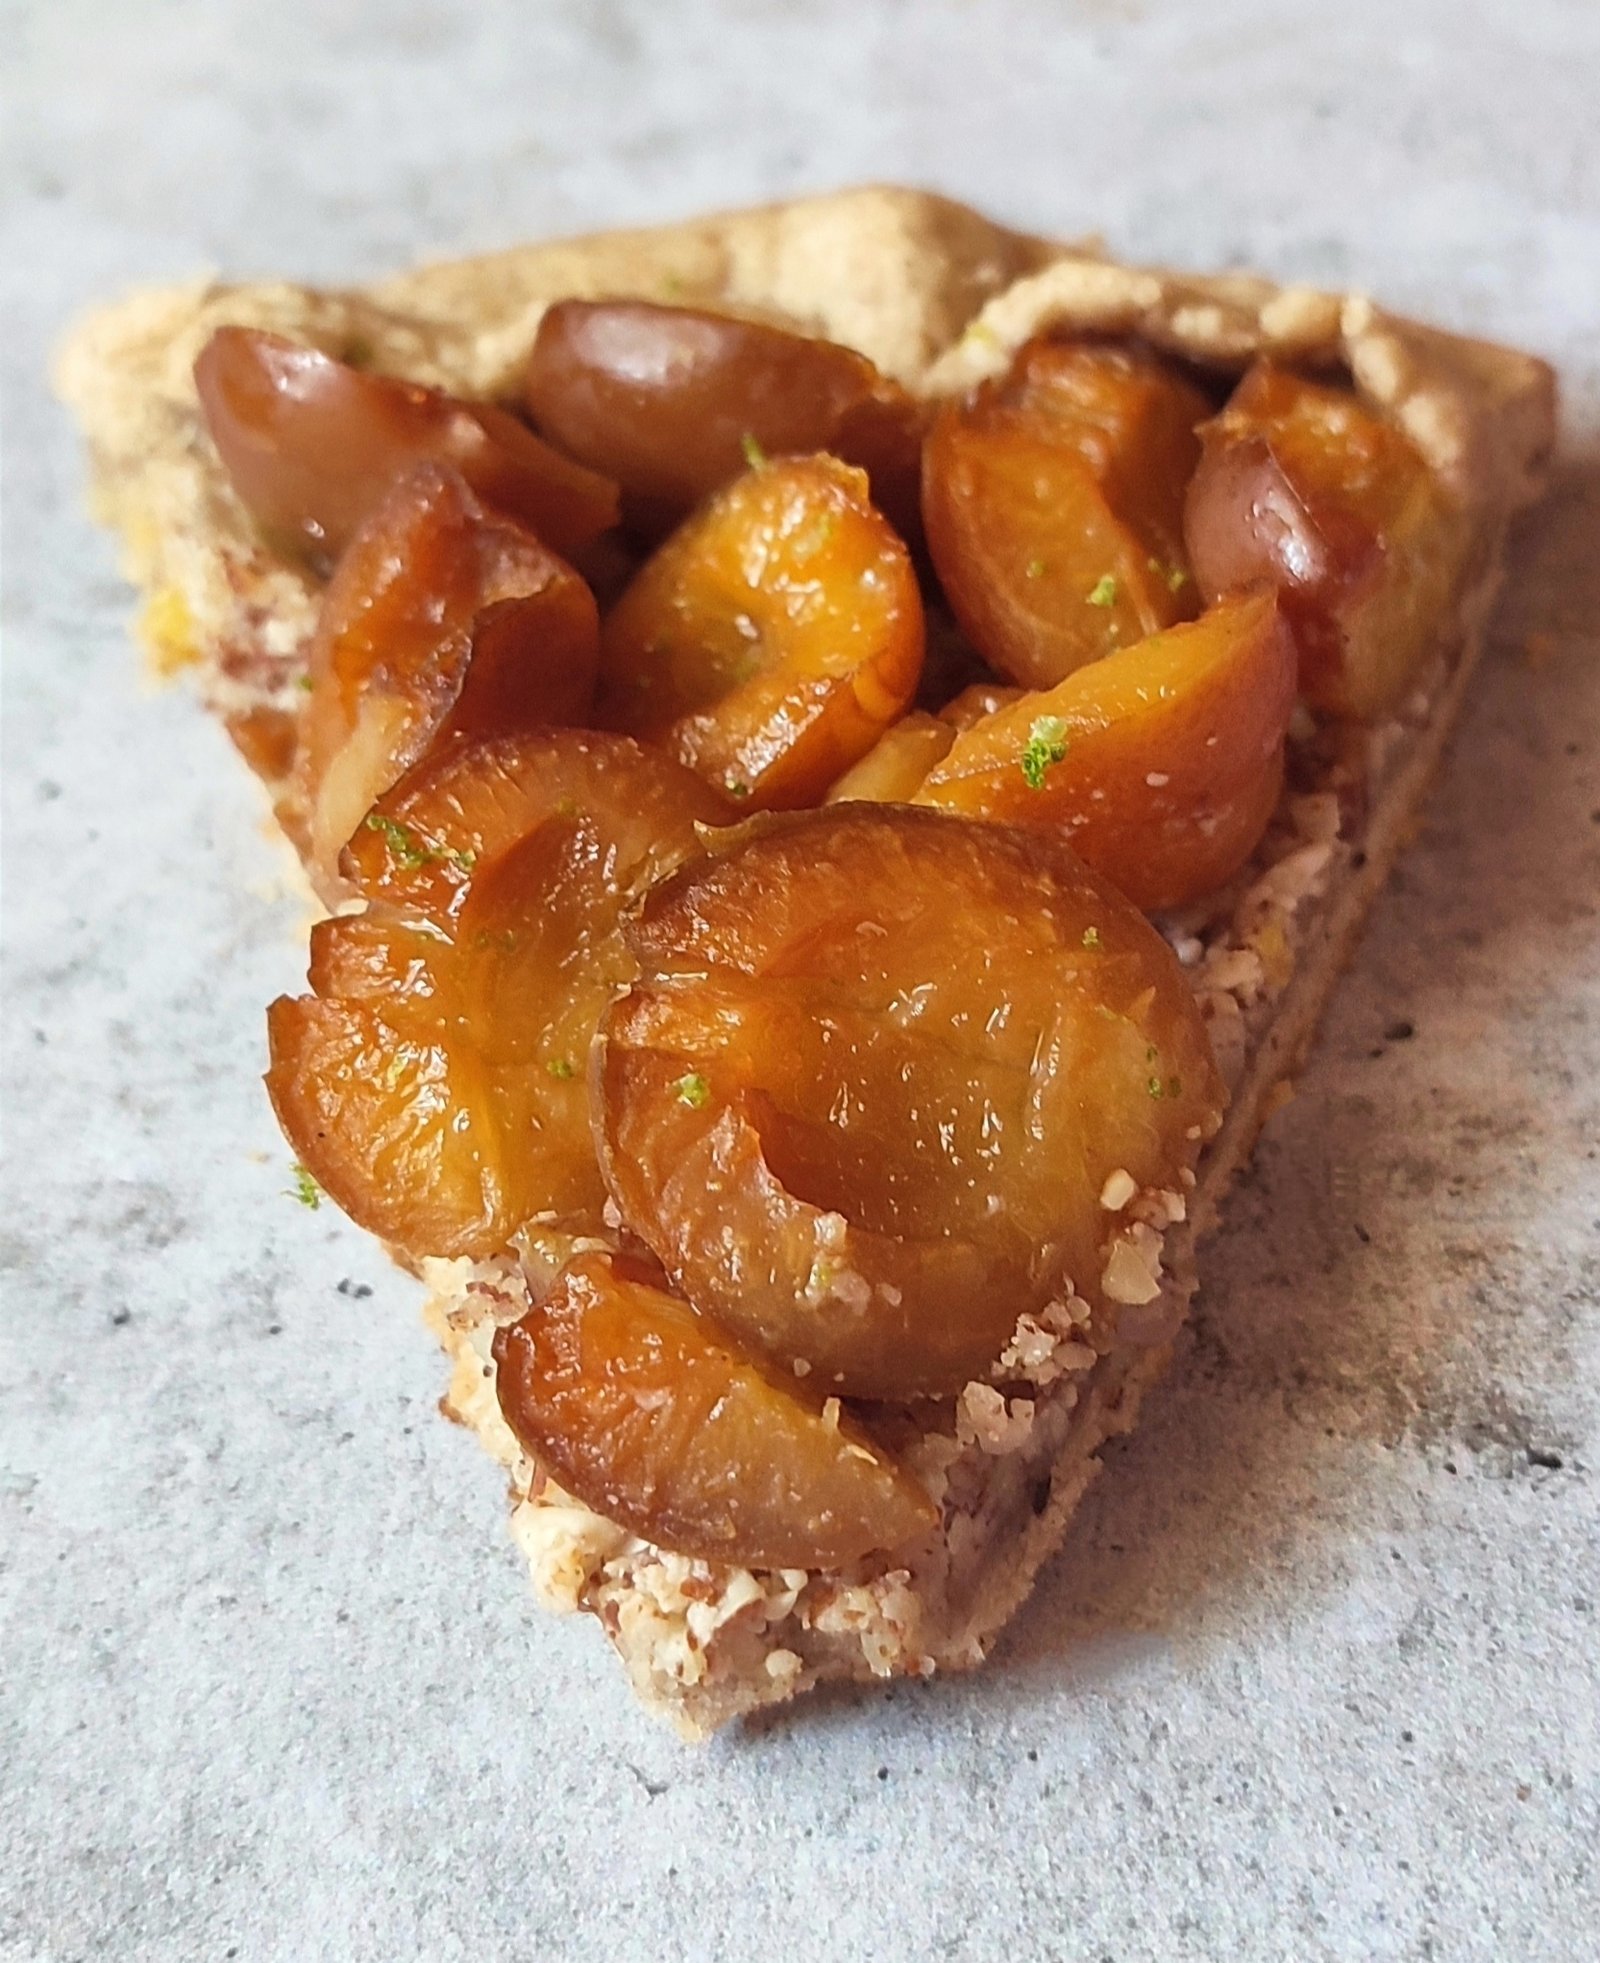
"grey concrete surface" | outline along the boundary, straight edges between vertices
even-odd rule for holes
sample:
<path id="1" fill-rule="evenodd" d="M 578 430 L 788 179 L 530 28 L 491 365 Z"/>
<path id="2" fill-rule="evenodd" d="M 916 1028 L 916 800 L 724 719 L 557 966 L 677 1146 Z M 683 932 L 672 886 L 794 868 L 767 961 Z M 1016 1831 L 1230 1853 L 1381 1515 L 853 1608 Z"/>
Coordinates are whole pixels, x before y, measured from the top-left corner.
<path id="1" fill-rule="evenodd" d="M 470 1958 L 1583 1959 L 1600 1955 L 1596 1441 L 1600 1211 L 1600 144 L 1600 12 L 1587 0 L 1158 4 L 1158 0 L 578 2 L 0 3 L 0 361 L 4 361 L 4 1295 L 0 1365 L 0 1958 Z M 433 254 L 872 177 L 928 182 L 1046 230 L 1100 230 L 1124 253 L 1363 285 L 1444 322 L 1528 343 L 1561 365 L 1569 430 L 1553 501 L 1524 531 L 1494 653 L 1447 770 L 1292 1103 L 1273 1120 L 1218 1246 L 1185 1353 L 986 1676 L 828 1700 L 694 1754 L 647 1724 L 592 1628 L 538 1619 L 503 1531 L 498 1477 L 432 1409 L 442 1380 L 407 1283 L 330 1210 L 301 1210 L 258 1081 L 264 1003 L 300 966 L 252 785 L 183 691 L 150 692 L 128 647 L 113 548 L 82 516 L 80 456 L 41 379 L 51 338 L 90 299 L 204 267 L 344 280 Z"/>

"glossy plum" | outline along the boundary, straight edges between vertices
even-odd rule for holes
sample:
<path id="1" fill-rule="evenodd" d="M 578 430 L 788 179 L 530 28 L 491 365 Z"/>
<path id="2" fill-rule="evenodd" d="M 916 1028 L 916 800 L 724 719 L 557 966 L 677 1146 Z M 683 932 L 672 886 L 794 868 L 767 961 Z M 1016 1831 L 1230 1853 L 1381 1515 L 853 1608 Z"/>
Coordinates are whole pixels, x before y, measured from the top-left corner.
<path id="1" fill-rule="evenodd" d="M 950 606 L 979 653 L 1003 675 L 1030 688 L 1050 687 L 1078 668 L 1192 613 L 1193 588 L 1182 553 L 1181 516 L 1185 487 L 1199 453 L 1194 428 L 1210 407 L 1194 386 L 1150 357 L 1105 347 L 1035 342 L 1022 349 L 1009 375 L 940 411 L 924 448 L 923 505 L 929 548 Z"/>
<path id="2" fill-rule="evenodd" d="M 864 357 L 842 346 L 728 314 L 636 301 L 566 300 L 548 308 L 541 321 L 527 371 L 526 400 L 538 426 L 571 456 L 620 484 L 635 514 L 662 530 L 744 470 L 752 450 L 772 456 L 827 451 L 869 472 L 874 500 L 900 526 L 915 521 L 922 416 L 919 404 Z"/>
<path id="3" fill-rule="evenodd" d="M 1178 906 L 1216 889 L 1246 861 L 1271 818 L 1283 781 L 1285 738 L 1295 699 L 1296 649 L 1270 594 L 1235 600 L 1079 670 L 1053 689 L 1025 694 L 966 727 L 917 792 L 917 802 L 974 816 L 1056 832 L 1141 909 Z"/>
<path id="4" fill-rule="evenodd" d="M 1189 490 L 1185 528 L 1196 575 L 1207 601 L 1259 585 L 1275 589 L 1299 645 L 1301 689 L 1314 709 L 1370 721 L 1397 703 L 1428 653 L 1459 568 L 1466 533 L 1461 514 L 1406 434 L 1346 388 L 1311 382 L 1264 361 L 1249 371 L 1225 409 L 1203 432 L 1203 458 Z"/>
<path id="5" fill-rule="evenodd" d="M 274 333 L 228 326 L 213 334 L 195 363 L 195 380 L 205 421 L 237 494 L 273 544 L 324 565 L 332 562 L 400 473 L 429 461 L 457 469 L 483 501 L 525 524 L 552 550 L 570 555 L 616 523 L 619 509 L 615 484 L 562 455 L 505 410 L 357 368 Z"/>
<path id="6" fill-rule="evenodd" d="M 938 1516 L 926 1492 L 840 1408 L 753 1358 L 662 1285 L 658 1272 L 598 1251 L 574 1258 L 542 1301 L 520 1321 L 496 1332 L 498 1401 L 513 1432 L 568 1492 L 656 1545 L 704 1559 L 761 1568 L 837 1569 L 906 1550 L 932 1535 Z"/>
<path id="7" fill-rule="evenodd" d="M 918 584 L 905 545 L 869 501 L 864 474 L 826 456 L 774 460 L 748 471 L 711 498 L 647 561 L 603 625 L 600 713 L 606 723 L 661 745 L 747 809 L 786 808 L 814 801 L 895 722 L 915 693 L 924 651 L 924 621 Z"/>
<path id="8" fill-rule="evenodd" d="M 344 871 L 368 903 L 366 912 L 323 921 L 312 935 L 311 993 L 272 1004 L 269 1092 L 301 1161 L 351 1216 L 412 1256 L 497 1253 L 534 1214 L 595 1220 L 604 1197 L 591 1137 L 586 1062 L 599 1011 L 634 970 L 619 919 L 663 872 L 697 849 L 694 824 L 717 816 L 717 803 L 693 774 L 623 738 L 568 730 L 541 730 L 485 742 L 464 741 L 422 763 L 381 800 L 344 854 Z"/>
<path id="9" fill-rule="evenodd" d="M 598 664 L 599 630 L 596 604 L 582 579 L 522 526 L 487 512 L 457 473 L 426 464 L 398 479 L 350 541 L 324 597 L 306 668 L 309 694 L 301 720 L 296 783 L 306 811 L 310 868 L 325 893 L 334 894 L 338 853 L 381 793 L 431 749 L 468 735 L 509 734 L 535 725 L 579 722 L 588 716 Z"/>
<path id="10" fill-rule="evenodd" d="M 988 1368 L 1023 1311 L 1041 1307 L 1071 1282 L 1095 1302 L 1111 1223 L 1099 1201 L 1107 1177 L 1121 1167 L 1140 1185 L 1174 1185 L 1220 1112 L 1221 1092 L 1194 1001 L 1167 946 L 1127 901 L 1054 838 L 902 806 L 844 804 L 751 826 L 734 845 L 654 889 L 631 933 L 641 977 L 605 1015 L 595 1056 L 598 1126 L 607 1177 L 627 1223 L 655 1252 L 689 1298 L 767 1356 L 850 1395 L 889 1397 L 945 1393 Z"/>

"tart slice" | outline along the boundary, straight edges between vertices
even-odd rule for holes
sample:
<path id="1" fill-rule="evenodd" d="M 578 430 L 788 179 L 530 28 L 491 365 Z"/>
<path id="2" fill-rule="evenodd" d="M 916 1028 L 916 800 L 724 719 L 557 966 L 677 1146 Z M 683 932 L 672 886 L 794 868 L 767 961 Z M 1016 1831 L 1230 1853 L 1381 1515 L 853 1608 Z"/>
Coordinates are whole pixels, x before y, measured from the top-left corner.
<path id="1" fill-rule="evenodd" d="M 828 1678 L 913 1676 L 981 1661 L 1168 1357 L 1194 1283 L 1193 1254 L 1397 852 L 1478 655 L 1509 517 L 1535 494 L 1553 433 L 1553 381 L 1537 360 L 1390 317 L 1363 298 L 1143 270 L 1011 232 L 931 195 L 876 189 L 427 268 L 360 292 L 209 286 L 142 295 L 84 321 L 60 356 L 59 383 L 88 434 L 99 510 L 122 533 L 154 662 L 197 671 L 332 914 L 312 931 L 307 992 L 272 1005 L 270 1095 L 301 1162 L 431 1286 L 428 1314 L 454 1364 L 446 1406 L 509 1470 L 513 1527 L 545 1603 L 598 1618 L 644 1702 L 693 1737 Z"/>

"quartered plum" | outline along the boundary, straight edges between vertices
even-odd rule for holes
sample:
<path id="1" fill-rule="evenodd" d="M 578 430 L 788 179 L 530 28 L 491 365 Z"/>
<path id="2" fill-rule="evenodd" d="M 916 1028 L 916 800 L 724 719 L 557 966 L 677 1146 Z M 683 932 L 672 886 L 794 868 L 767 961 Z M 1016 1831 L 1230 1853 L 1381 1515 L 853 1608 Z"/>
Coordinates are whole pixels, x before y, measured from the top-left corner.
<path id="1" fill-rule="evenodd" d="M 842 772 L 866 753 L 906 707 L 916 689 L 924 650 L 924 620 L 915 573 L 902 540 L 869 501 L 866 475 L 829 456 L 772 460 L 751 469 L 713 496 L 647 561 L 602 626 L 601 720 L 665 747 L 721 791 L 752 809 L 791 807 L 819 800 Z"/>
<path id="2" fill-rule="evenodd" d="M 1464 533 L 1460 515 L 1408 436 L 1345 389 L 1314 383 L 1262 361 L 1247 374 L 1221 415 L 1203 429 L 1203 456 L 1187 496 L 1186 533 L 1196 577 L 1207 600 L 1257 584 L 1275 587 L 1300 647 L 1300 687 L 1312 706 L 1339 716 L 1373 719 L 1400 699 L 1431 644 L 1433 629 L 1457 575 Z"/>
<path id="3" fill-rule="evenodd" d="M 844 804 L 751 826 L 735 843 L 655 888 L 629 932 L 641 977 L 605 1014 L 595 1055 L 596 1121 L 606 1175 L 627 1224 L 652 1248 L 687 1297 L 781 1367 L 843 1394 L 887 1398 L 946 1393 L 989 1368 L 1024 1311 L 1041 1309 L 1071 1284 L 1098 1304 L 1113 1218 L 1100 1204 L 1107 1178 L 1121 1168 L 1139 1185 L 1175 1186 L 1219 1116 L 1223 1095 L 1194 1000 L 1167 945 L 1130 904 L 1058 839 L 917 808 Z"/>
<path id="4" fill-rule="evenodd" d="M 591 1137 L 585 1065 L 599 1009 L 634 970 L 618 919 L 662 873 L 696 848 L 695 823 L 715 818 L 718 801 L 684 768 L 621 737 L 557 729 L 454 745 L 424 760 L 378 803 L 345 852 L 342 870 L 368 903 L 366 912 L 324 920 L 312 933 L 311 994 L 271 1005 L 269 1090 L 285 1131 L 310 1173 L 355 1220 L 412 1255 L 491 1255 L 535 1214 L 593 1218 L 604 1200 Z"/>
<path id="5" fill-rule="evenodd" d="M 276 334 L 226 326 L 213 334 L 195 363 L 195 379 L 205 420 L 235 491 L 272 543 L 324 563 L 332 562 L 399 473 L 425 460 L 455 467 L 485 502 L 527 525 L 553 550 L 569 555 L 617 522 L 617 486 L 558 452 L 503 409 L 358 369 Z"/>
<path id="6" fill-rule="evenodd" d="M 874 499 L 898 525 L 915 521 L 922 417 L 914 400 L 863 356 L 836 344 L 715 312 L 636 301 L 567 301 L 552 306 L 542 318 L 527 372 L 526 401 L 539 427 L 574 458 L 620 483 L 632 511 L 663 530 L 742 470 L 753 447 L 770 455 L 827 451 L 869 472 Z"/>
<path id="7" fill-rule="evenodd" d="M 974 645 L 992 666 L 1028 688 L 1048 688 L 1082 665 L 1173 623 L 1193 611 L 1193 588 L 1183 556 L 1181 523 L 1185 488 L 1199 454 L 1195 428 L 1210 406 L 1194 386 L 1151 356 L 1113 348 L 1038 341 L 1023 348 L 1008 376 L 941 410 L 923 450 L 923 507 L 929 548 L 950 606 Z"/>
<path id="8" fill-rule="evenodd" d="M 829 791 L 827 801 L 909 802 L 932 768 L 947 754 L 957 735 L 952 723 L 919 711 L 911 711 L 893 724 L 865 756 L 848 770 Z"/>
<path id="9" fill-rule="evenodd" d="M 494 1337 L 498 1397 L 506 1420 L 525 1448 L 568 1490 L 599 1513 L 658 1545 L 700 1558 L 763 1568 L 837 1569 L 923 1541 L 937 1525 L 937 1512 L 924 1490 L 840 1410 L 752 1357 L 662 1285 L 658 1270 L 596 1251 L 573 1259 L 538 1306 Z"/>
<path id="10" fill-rule="evenodd" d="M 1282 788 L 1285 735 L 1295 701 L 1296 650 L 1271 594 L 1233 600 L 1077 671 L 1053 689 L 1024 695 L 965 728 L 915 796 L 918 802 L 983 818 L 1055 831 L 1141 909 L 1181 905 L 1217 888 L 1241 866 L 1262 836 Z"/>
<path id="11" fill-rule="evenodd" d="M 509 734 L 531 726 L 582 721 L 591 703 L 598 660 L 599 614 L 584 580 L 522 526 L 487 512 L 457 472 L 423 464 L 399 479 L 350 541 L 324 597 L 308 663 L 309 696 L 301 725 L 297 772 L 305 805 L 311 870 L 325 892 L 335 891 L 337 855 L 377 798 L 432 746 L 468 735 Z"/>

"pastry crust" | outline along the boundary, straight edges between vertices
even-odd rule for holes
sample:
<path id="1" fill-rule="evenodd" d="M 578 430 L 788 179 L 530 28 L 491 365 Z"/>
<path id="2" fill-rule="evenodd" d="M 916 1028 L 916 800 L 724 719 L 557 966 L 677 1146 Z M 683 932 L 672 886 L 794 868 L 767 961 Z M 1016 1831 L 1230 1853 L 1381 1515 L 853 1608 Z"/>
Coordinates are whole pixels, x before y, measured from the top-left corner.
<path id="1" fill-rule="evenodd" d="M 1131 1425 L 1144 1390 L 1165 1365 L 1192 1286 L 1193 1253 L 1276 1092 L 1309 1043 L 1324 998 L 1397 851 L 1446 738 L 1481 644 L 1508 518 L 1536 493 L 1554 433 L 1554 380 L 1537 359 L 1388 316 L 1369 301 L 1232 274 L 1208 278 L 1123 267 L 1093 252 L 1010 232 L 949 201 L 902 189 L 863 189 L 648 231 L 613 233 L 424 268 L 360 291 L 199 284 L 136 296 L 85 319 L 61 351 L 56 379 L 89 438 L 97 510 L 123 537 L 129 575 L 145 596 L 140 633 L 159 667 L 195 666 L 204 695 L 234 723 L 291 708 L 317 601 L 312 581 L 261 548 L 201 426 L 190 370 L 201 345 L 223 323 L 270 327 L 372 368 L 476 396 L 510 393 L 544 307 L 562 296 L 654 298 L 754 312 L 853 346 L 920 394 L 952 393 L 1001 370 L 1024 339 L 1050 329 L 1134 337 L 1224 374 L 1262 354 L 1350 374 L 1359 393 L 1406 429 L 1460 505 L 1471 539 L 1460 597 L 1410 698 L 1388 721 L 1338 745 L 1310 735 L 1297 748 L 1291 788 L 1256 858 L 1226 890 L 1163 924 L 1192 980 L 1234 1099 L 1226 1127 L 1204 1151 L 1193 1190 L 1123 1200 L 1119 1244 L 1151 1281 L 1099 1327 L 1076 1297 L 1022 1323 L 990 1380 L 903 1426 L 901 1445 L 944 1507 L 945 1542 L 917 1566 L 868 1580 L 711 1567 L 638 1542 L 541 1479 L 500 1419 L 487 1354 L 495 1323 L 516 1316 L 560 1246 L 491 1264 L 429 1263 L 429 1318 L 454 1359 L 446 1406 L 509 1467 L 516 1532 L 546 1603 L 598 1615 L 644 1701 L 692 1737 L 825 1678 L 919 1674 L 978 1662 L 1063 1534 L 1107 1438 Z"/>

